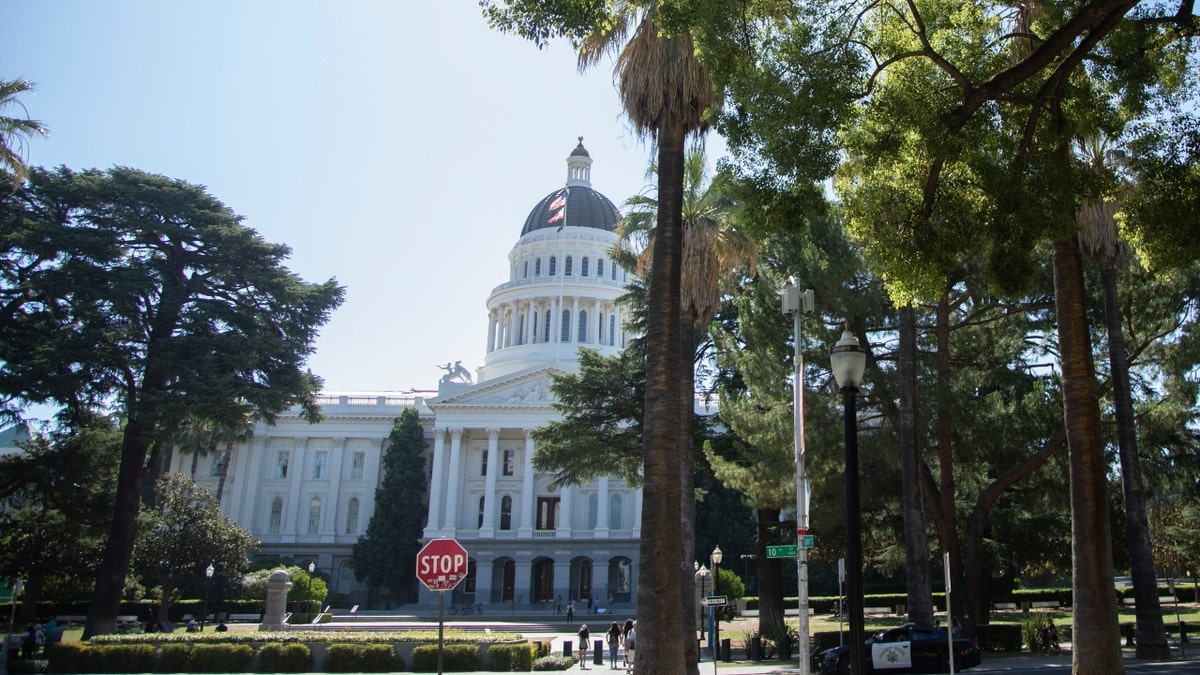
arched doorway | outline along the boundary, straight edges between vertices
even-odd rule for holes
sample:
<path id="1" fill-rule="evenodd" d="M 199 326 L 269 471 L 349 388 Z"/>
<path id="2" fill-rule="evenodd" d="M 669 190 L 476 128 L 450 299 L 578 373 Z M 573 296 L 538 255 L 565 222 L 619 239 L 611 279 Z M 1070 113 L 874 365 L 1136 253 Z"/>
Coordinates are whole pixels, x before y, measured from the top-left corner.
<path id="1" fill-rule="evenodd" d="M 533 602 L 552 602 L 554 597 L 554 561 L 549 558 L 539 558 L 533 561 L 532 568 L 531 590 Z"/>

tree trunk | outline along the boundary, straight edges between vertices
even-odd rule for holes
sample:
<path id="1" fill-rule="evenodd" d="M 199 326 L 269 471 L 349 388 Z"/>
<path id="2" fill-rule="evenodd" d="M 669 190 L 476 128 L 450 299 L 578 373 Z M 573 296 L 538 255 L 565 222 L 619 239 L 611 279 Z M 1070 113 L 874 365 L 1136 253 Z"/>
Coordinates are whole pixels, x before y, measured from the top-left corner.
<path id="1" fill-rule="evenodd" d="M 145 462 L 155 427 L 153 423 L 135 417 L 125 428 L 114 511 L 110 532 L 101 563 L 98 569 L 83 639 L 116 631 L 116 621 L 131 561 L 140 507 L 140 492 Z"/>
<path id="2" fill-rule="evenodd" d="M 1100 417 L 1086 312 L 1081 256 L 1077 237 L 1073 235 L 1053 242 L 1053 262 L 1055 300 L 1063 382 L 1064 418 L 1070 458 L 1070 494 L 1072 510 L 1073 610 L 1073 673 L 1079 675 L 1124 673 L 1116 599 L 1113 587 L 1111 533 L 1109 525 L 1105 458 L 1100 430 Z"/>
<path id="3" fill-rule="evenodd" d="M 962 551 L 960 546 L 956 504 L 956 488 L 954 474 L 953 421 L 956 417 L 952 411 L 953 401 L 946 399 L 946 386 L 950 381 L 950 334 L 949 319 L 951 308 L 948 297 L 944 294 L 937 305 L 935 324 L 937 382 L 939 391 L 936 404 L 938 408 L 937 438 L 939 469 L 939 478 L 937 490 L 933 492 L 936 530 L 941 549 L 949 554 L 952 586 L 966 589 Z M 973 625 L 974 619 L 966 615 L 967 601 L 964 593 L 952 594 L 953 612 L 964 624 Z"/>
<path id="4" fill-rule="evenodd" d="M 696 559 L 696 506 L 695 483 L 694 412 L 694 358 L 695 350 L 694 329 L 695 325 L 686 312 L 681 311 L 679 317 L 679 353 L 689 355 L 682 373 L 684 382 L 680 389 L 680 413 L 681 417 L 679 441 L 681 453 L 679 471 L 681 503 L 681 531 L 682 541 L 680 561 L 681 568 L 682 620 L 685 627 L 696 626 L 698 609 L 695 600 L 695 580 L 693 563 Z M 683 639 L 685 673 L 689 675 L 699 675 L 698 653 L 696 649 L 696 633 L 692 630 L 684 630 Z"/>
<path id="5" fill-rule="evenodd" d="M 42 599 L 45 577 L 44 573 L 33 571 L 27 575 L 23 592 L 20 598 L 21 602 L 16 618 L 17 625 L 26 625 L 34 624 L 38 619 L 37 603 Z M 12 630 L 16 630 L 17 626 L 13 625 Z M 9 617 L 4 617 L 4 621 L 7 621 Z"/>
<path id="6" fill-rule="evenodd" d="M 918 470 L 920 464 L 917 427 L 916 318 L 912 304 L 899 308 L 899 334 L 898 363 L 900 378 L 899 402 L 900 408 L 900 421 L 899 440 L 902 474 L 902 509 L 906 558 L 907 609 L 909 621 L 923 627 L 934 627 L 934 617 L 925 512 L 923 508 L 922 484 Z"/>
<path id="7" fill-rule="evenodd" d="M 1116 272 L 1113 265 L 1102 263 L 1100 268 L 1104 299 L 1107 336 L 1125 509 L 1127 546 L 1129 551 L 1136 610 L 1136 656 L 1140 659 L 1162 660 L 1170 658 L 1170 649 L 1161 612 L 1154 559 L 1151 545 L 1143 484 L 1141 474 L 1129 378 L 1128 358 L 1122 331 L 1123 322 L 1118 301 Z"/>
<path id="8" fill-rule="evenodd" d="M 680 555 L 682 550 L 680 475 L 680 438 L 682 430 L 680 407 L 684 355 L 679 353 L 679 327 L 682 236 L 681 215 L 685 132 L 682 123 L 666 119 L 658 129 L 658 189 L 659 205 L 647 297 L 646 346 L 646 393 L 643 445 L 644 477 L 641 538 L 639 560 L 641 578 L 637 591 L 639 615 L 648 619 L 638 626 L 639 647 L 635 675 L 677 673 L 684 669 L 682 611 Z"/>
<path id="9" fill-rule="evenodd" d="M 781 559 L 768 559 L 766 553 L 766 546 L 773 542 L 776 535 L 773 527 L 779 522 L 780 510 L 759 508 L 756 512 L 757 518 L 757 535 L 755 543 L 755 557 L 758 577 L 759 611 L 758 632 L 763 635 L 772 635 L 774 627 L 782 623 L 784 618 L 782 579 L 783 569 Z"/>
<path id="10" fill-rule="evenodd" d="M 217 490 L 215 495 L 218 507 L 220 507 L 224 489 L 226 484 L 229 466 L 232 457 L 233 441 L 228 441 L 223 455 L 221 458 L 221 465 Z"/>

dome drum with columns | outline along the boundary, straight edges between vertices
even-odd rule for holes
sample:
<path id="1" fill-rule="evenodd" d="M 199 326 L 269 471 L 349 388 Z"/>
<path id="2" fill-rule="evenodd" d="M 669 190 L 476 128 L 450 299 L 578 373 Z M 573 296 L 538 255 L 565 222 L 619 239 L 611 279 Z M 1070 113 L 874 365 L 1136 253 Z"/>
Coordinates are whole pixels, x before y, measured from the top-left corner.
<path id="1" fill-rule="evenodd" d="M 609 199 L 590 186 L 591 159 L 581 140 L 569 156 L 566 186 L 548 194 L 531 211 L 509 256 L 509 280 L 494 288 L 486 302 L 488 316 L 485 358 L 474 383 L 446 377 L 435 392 L 328 392 L 320 397 L 324 421 L 311 426 L 295 411 L 281 416 L 274 427 L 259 426 L 249 444 L 241 444 L 233 451 L 222 509 L 263 543 L 259 555 L 312 559 L 331 577 L 330 589 L 366 606 L 369 594 L 348 566 L 351 550 L 370 519 L 391 423 L 404 407 L 417 408 L 426 430 L 429 509 L 423 540 L 453 536 L 469 551 L 470 576 L 452 592 L 449 602 L 549 607 L 558 600 L 594 598 L 627 606 L 636 598 L 638 541 L 640 537 L 641 491 L 610 476 L 582 486 L 556 486 L 553 475 L 536 472 L 531 461 L 536 449 L 529 432 L 560 417 L 551 407 L 550 374 L 577 371 L 577 350 L 583 346 L 613 355 L 625 346 L 624 310 L 617 302 L 629 278 L 609 257 L 620 213 Z M 436 606 L 437 594 L 420 588 L 419 605 Z M 216 484 L 220 464 L 215 461 L 212 475 L 196 475 L 198 482 Z M 174 470 L 188 472 L 191 460 L 176 455 Z"/>

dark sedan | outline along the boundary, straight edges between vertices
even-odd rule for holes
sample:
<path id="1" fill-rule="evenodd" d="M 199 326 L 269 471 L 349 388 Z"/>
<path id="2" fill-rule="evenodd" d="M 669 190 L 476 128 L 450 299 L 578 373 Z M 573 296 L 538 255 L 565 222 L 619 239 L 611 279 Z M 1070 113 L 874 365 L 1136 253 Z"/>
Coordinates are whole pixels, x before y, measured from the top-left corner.
<path id="1" fill-rule="evenodd" d="M 935 673 L 950 672 L 950 660 L 953 653 L 955 672 L 981 663 L 981 653 L 976 641 L 963 638 L 954 638 L 952 651 L 946 631 L 939 628 L 919 628 L 911 624 L 878 632 L 865 641 L 863 647 L 864 672 L 888 672 Z M 815 654 L 813 658 L 814 670 L 827 675 L 844 675 L 851 672 L 850 646 L 838 646 Z"/>

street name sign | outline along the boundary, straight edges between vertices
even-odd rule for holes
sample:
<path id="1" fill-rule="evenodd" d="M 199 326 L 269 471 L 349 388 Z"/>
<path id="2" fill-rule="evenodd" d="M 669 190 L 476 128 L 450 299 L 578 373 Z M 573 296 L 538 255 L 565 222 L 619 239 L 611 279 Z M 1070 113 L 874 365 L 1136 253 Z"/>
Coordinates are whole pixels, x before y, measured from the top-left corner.
<path id="1" fill-rule="evenodd" d="M 797 557 L 798 551 L 797 545 L 778 545 L 774 546 L 767 546 L 766 549 L 768 558 L 793 558 Z"/>
<path id="2" fill-rule="evenodd" d="M 727 596 L 709 596 L 701 599 L 701 604 L 705 606 L 714 607 L 724 607 L 727 603 Z"/>

